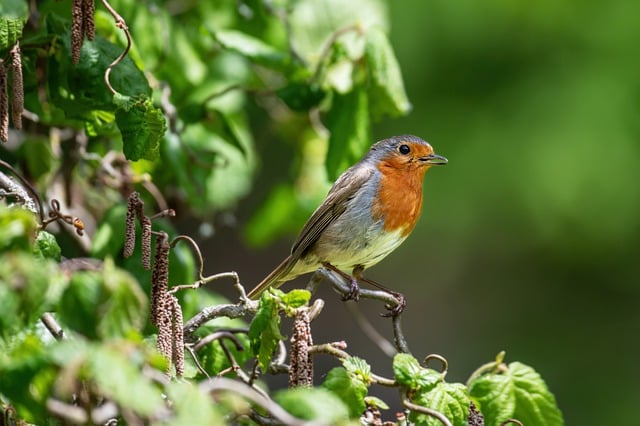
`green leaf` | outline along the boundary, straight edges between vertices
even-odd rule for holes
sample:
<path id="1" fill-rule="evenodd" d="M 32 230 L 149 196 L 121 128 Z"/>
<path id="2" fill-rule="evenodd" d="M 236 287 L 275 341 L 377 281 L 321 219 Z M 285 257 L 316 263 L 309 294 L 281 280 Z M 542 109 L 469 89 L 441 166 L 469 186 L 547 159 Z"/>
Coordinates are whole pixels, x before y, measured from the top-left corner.
<path id="1" fill-rule="evenodd" d="M 89 373 L 99 390 L 99 394 L 114 400 L 121 406 L 146 416 L 150 416 L 162 409 L 166 404 L 159 388 L 154 385 L 150 378 L 143 374 L 141 360 L 144 359 L 137 348 L 122 341 L 119 346 L 111 345 L 112 346 L 100 345 L 91 348 L 87 360 L 89 368 Z"/>
<path id="2" fill-rule="evenodd" d="M 226 423 L 219 412 L 217 403 L 212 405 L 211 396 L 202 391 L 195 383 L 176 381 L 171 381 L 166 388 L 169 400 L 172 401 L 172 408 L 173 414 L 167 422 L 162 424 L 175 426 L 190 425 L 221 425 Z"/>
<path id="3" fill-rule="evenodd" d="M 51 259 L 59 262 L 61 257 L 61 250 L 54 235 L 51 234 L 46 231 L 40 231 L 37 236 L 33 250 L 34 255 L 40 258 Z"/>
<path id="4" fill-rule="evenodd" d="M 327 94 L 317 83 L 297 82 L 293 82 L 276 91 L 276 94 L 286 103 L 288 107 L 295 111 L 307 111 L 320 104 Z"/>
<path id="5" fill-rule="evenodd" d="M 344 423 L 349 417 L 349 413 L 348 408 L 341 399 L 326 389 L 318 388 L 296 388 L 277 392 L 274 396 L 274 400 L 290 413 L 296 417 L 307 420 L 317 420 L 325 422 L 328 424 L 337 425 Z"/>
<path id="6" fill-rule="evenodd" d="M 253 353 L 257 356 L 260 366 L 263 372 L 267 372 L 271 360 L 279 340 L 284 339 L 279 330 L 281 320 L 278 311 L 277 303 L 276 299 L 267 292 L 264 292 L 261 298 L 258 310 L 249 328 L 249 337 Z"/>
<path id="7" fill-rule="evenodd" d="M 374 407 L 382 410 L 386 410 L 390 408 L 389 407 L 384 401 L 377 397 L 373 396 L 366 396 L 364 400 L 367 407 Z"/>
<path id="8" fill-rule="evenodd" d="M 364 384 L 368 386 L 371 381 L 371 368 L 369 364 L 364 360 L 358 357 L 352 356 L 342 360 L 343 365 L 351 377 L 358 380 Z"/>
<path id="9" fill-rule="evenodd" d="M 434 388 L 427 392 L 419 393 L 415 395 L 413 399 L 418 404 L 440 412 L 456 426 L 466 426 L 468 417 L 470 400 L 466 393 L 466 388 L 463 384 L 457 383 L 453 383 L 439 382 Z M 435 417 L 412 411 L 409 417 L 410 421 L 415 422 L 416 425 L 441 426 L 442 423 Z"/>
<path id="10" fill-rule="evenodd" d="M 25 19 L 14 17 L 0 16 L 0 53 L 5 52 L 15 45 L 15 44 L 21 37 Z"/>
<path id="11" fill-rule="evenodd" d="M 67 326 L 91 339 L 124 336 L 132 331 L 141 329 L 146 321 L 147 307 L 147 299 L 134 278 L 128 273 L 115 267 L 111 259 L 106 259 L 101 272 L 88 271 L 78 272 L 72 276 L 68 287 L 61 297 L 59 314 L 60 318 Z"/>
<path id="12" fill-rule="evenodd" d="M 503 371 L 483 375 L 472 381 L 469 386 L 469 395 L 478 402 L 479 408 L 485 418 L 485 425 L 490 426 L 496 426 L 510 418 L 514 418 L 529 426 L 545 425 L 550 426 L 560 426 L 564 424 L 562 414 L 558 408 L 554 397 L 539 374 L 532 368 L 518 362 L 513 362 Z"/>
<path id="13" fill-rule="evenodd" d="M 116 122 L 121 133 L 123 142 L 123 152 L 128 160 L 135 161 L 142 159 L 153 160 L 157 159 L 159 152 L 159 146 L 166 130 L 166 121 L 162 111 L 158 108 L 154 107 L 148 98 L 136 103 L 127 110 L 121 109 L 116 111 Z"/>
<path id="14" fill-rule="evenodd" d="M 337 367 L 330 370 L 322 386 L 337 396 L 348 407 L 349 413 L 349 417 L 353 419 L 357 418 L 362 415 L 366 407 L 364 400 L 368 392 L 367 385 L 360 380 L 348 373 L 344 367 Z"/>
<path id="15" fill-rule="evenodd" d="M 365 54 L 370 76 L 369 89 L 371 112 L 375 119 L 385 114 L 392 116 L 405 115 L 412 109 L 405 90 L 399 65 L 387 36 L 380 28 L 372 28 L 367 32 L 366 39 Z"/>
<path id="16" fill-rule="evenodd" d="M 33 242 L 36 235 L 37 224 L 35 215 L 31 212 L 25 209 L 19 208 L 7 208 L 0 205 L 0 252 L 14 250 L 19 250 L 28 252 L 32 252 Z"/>
<path id="17" fill-rule="evenodd" d="M 284 295 L 281 300 L 287 307 L 295 309 L 304 305 L 310 300 L 311 294 L 308 290 L 300 289 L 293 289 Z"/>
<path id="18" fill-rule="evenodd" d="M 290 64 L 290 58 L 286 53 L 279 50 L 257 38 L 251 36 L 243 32 L 232 30 L 220 30 L 215 32 L 214 36 L 223 48 L 236 52 L 240 54 L 253 62 L 278 70 L 283 70 Z"/>
<path id="19" fill-rule="evenodd" d="M 412 391 L 424 392 L 433 388 L 438 382 L 442 381 L 442 374 L 434 370 L 422 367 L 416 358 L 409 354 L 399 353 L 395 355 L 393 362 L 393 368 L 395 379 L 402 385 Z"/>
<path id="20" fill-rule="evenodd" d="M 115 58 L 121 54 L 123 48 L 97 35 L 93 41 L 85 40 L 82 47 L 80 60 L 77 65 L 72 64 L 70 57 L 70 31 L 59 35 L 54 28 L 50 28 L 58 40 L 62 40 L 62 48 L 60 54 L 54 55 L 49 55 L 48 73 L 49 91 L 53 103 L 64 111 L 66 118 L 75 118 L 88 119 L 98 110 L 115 112 L 118 107 L 113 95 L 106 85 L 104 79 L 104 74 L 107 68 Z M 110 82 L 115 90 L 125 96 L 137 99 L 148 99 L 152 93 L 148 82 L 144 74 L 135 64 L 129 56 L 125 56 L 117 66 L 113 67 L 110 76 Z M 60 24 L 54 20 L 49 20 L 51 27 Z"/>
<path id="21" fill-rule="evenodd" d="M 97 258 L 104 258 L 108 256 L 117 256 L 124 245 L 125 235 L 125 230 L 126 204 L 119 203 L 107 210 L 102 219 L 94 236 L 91 251 L 91 256 Z"/>
<path id="22" fill-rule="evenodd" d="M 51 388 L 57 377 L 55 369 L 51 364 L 49 351 L 35 334 L 23 333 L 8 346 L 0 348 L 0 392 L 5 403 L 7 398 L 22 419 L 30 423 L 45 424 L 48 417 L 46 409 L 46 400 L 51 394 Z"/>
<path id="23" fill-rule="evenodd" d="M 329 179 L 334 180 L 349 166 L 360 160 L 371 144 L 370 127 L 367 92 L 359 86 L 355 86 L 353 91 L 344 94 L 334 93 L 332 106 L 326 116 L 326 125 L 330 132 L 329 145 L 326 161 L 326 166 Z"/>
<path id="24" fill-rule="evenodd" d="M 43 313 L 49 309 L 56 303 L 58 294 L 64 282 L 64 278 L 51 261 L 36 258 L 29 253 L 10 252 L 0 256 L 0 317 L 0 337 L 11 335 L 18 332 L 23 328 L 33 325 Z"/>

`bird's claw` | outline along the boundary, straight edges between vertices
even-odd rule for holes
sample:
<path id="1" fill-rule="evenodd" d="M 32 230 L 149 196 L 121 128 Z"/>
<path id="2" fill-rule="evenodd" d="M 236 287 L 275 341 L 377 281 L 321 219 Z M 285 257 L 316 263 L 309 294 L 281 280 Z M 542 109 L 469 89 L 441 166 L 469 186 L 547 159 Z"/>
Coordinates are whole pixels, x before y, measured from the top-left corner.
<path id="1" fill-rule="evenodd" d="M 342 297 L 343 301 L 354 300 L 354 301 L 358 301 L 360 297 L 360 289 L 358 283 L 356 279 L 351 279 L 350 281 L 349 288 L 349 292 L 347 293 Z"/>
<path id="2" fill-rule="evenodd" d="M 400 315 L 404 310 L 407 304 L 406 300 L 403 294 L 398 292 L 389 292 L 389 294 L 393 296 L 397 300 L 397 304 L 394 306 L 390 305 L 392 304 L 388 304 L 384 307 L 389 311 L 381 314 L 379 314 L 383 317 L 396 317 Z"/>

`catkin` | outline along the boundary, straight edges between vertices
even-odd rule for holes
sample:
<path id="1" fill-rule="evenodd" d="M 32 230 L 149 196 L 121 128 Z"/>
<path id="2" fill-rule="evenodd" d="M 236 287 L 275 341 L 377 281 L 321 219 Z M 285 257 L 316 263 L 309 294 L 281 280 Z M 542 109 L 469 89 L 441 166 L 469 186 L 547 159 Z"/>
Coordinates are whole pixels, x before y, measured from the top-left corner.
<path id="1" fill-rule="evenodd" d="M 153 268 L 152 273 L 152 282 L 150 300 L 150 318 L 152 324 L 159 326 L 160 311 L 167 308 L 163 306 L 163 299 L 168 289 L 169 255 L 170 246 L 168 242 L 168 236 L 164 233 L 156 238 L 156 248 Z"/>
<path id="2" fill-rule="evenodd" d="M 170 298 L 172 306 L 173 327 L 172 352 L 172 358 L 176 372 L 176 376 L 181 377 L 184 373 L 185 364 L 184 357 L 184 351 L 183 316 L 180 304 L 175 296 L 171 295 Z"/>
<path id="3" fill-rule="evenodd" d="M 312 339 L 308 310 L 304 309 L 297 312 L 295 317 L 291 339 L 291 349 L 289 375 L 289 387 L 311 387 L 313 384 L 313 361 L 308 349 L 313 344 Z"/>
<path id="4" fill-rule="evenodd" d="M 9 123 L 8 110 L 7 77 L 7 69 L 4 64 L 4 60 L 0 59 L 0 139 L 4 142 L 8 142 L 8 127 Z"/>
<path id="5" fill-rule="evenodd" d="M 83 6 L 83 22 L 84 32 L 88 40 L 94 40 L 95 34 L 95 23 L 94 19 L 95 9 L 95 5 L 94 0 L 84 0 Z"/>
<path id="6" fill-rule="evenodd" d="M 20 130 L 22 127 L 22 114 L 24 110 L 24 92 L 22 68 L 20 45 L 17 42 L 11 50 L 12 85 L 13 89 L 12 100 L 12 121 L 15 128 Z"/>
<path id="7" fill-rule="evenodd" d="M 142 223 L 142 240 L 141 244 L 142 260 L 142 265 L 145 270 L 149 270 L 151 266 L 150 267 L 151 251 L 151 240 L 152 232 L 151 220 L 145 216 Z"/>
<path id="8" fill-rule="evenodd" d="M 83 0 L 73 0 L 72 9 L 71 43 L 71 53 L 72 61 L 75 65 L 79 62 L 81 51 L 84 35 Z"/>

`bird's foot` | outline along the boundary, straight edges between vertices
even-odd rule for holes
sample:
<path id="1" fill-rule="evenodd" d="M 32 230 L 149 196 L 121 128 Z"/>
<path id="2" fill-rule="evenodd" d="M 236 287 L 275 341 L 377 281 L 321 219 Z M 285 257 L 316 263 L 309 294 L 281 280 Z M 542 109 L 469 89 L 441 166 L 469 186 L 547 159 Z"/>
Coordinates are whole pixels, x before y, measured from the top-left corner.
<path id="1" fill-rule="evenodd" d="M 353 277 L 351 277 L 349 281 L 349 289 L 348 293 L 344 294 L 342 298 L 343 301 L 354 300 L 354 301 L 358 301 L 360 297 L 360 287 L 359 287 L 357 279 Z"/>
<path id="2" fill-rule="evenodd" d="M 397 305 L 393 306 L 390 304 L 386 304 L 385 307 L 388 311 L 388 312 L 380 314 L 381 316 L 386 317 L 396 317 L 400 315 L 404 310 L 407 304 L 405 296 L 399 292 L 391 291 L 387 290 L 387 292 L 397 300 Z"/>

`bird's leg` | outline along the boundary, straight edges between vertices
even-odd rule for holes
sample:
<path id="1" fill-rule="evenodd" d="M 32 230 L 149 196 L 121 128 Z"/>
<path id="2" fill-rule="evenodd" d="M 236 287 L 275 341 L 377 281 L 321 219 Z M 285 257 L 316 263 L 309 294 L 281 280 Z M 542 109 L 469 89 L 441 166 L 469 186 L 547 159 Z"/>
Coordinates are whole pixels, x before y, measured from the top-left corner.
<path id="1" fill-rule="evenodd" d="M 328 262 L 323 262 L 323 266 L 328 269 L 336 273 L 349 282 L 349 292 L 343 296 L 343 300 L 353 300 L 358 301 L 360 291 L 358 283 L 358 279 L 355 275 L 355 268 L 354 271 L 354 276 L 350 275 L 340 270 Z"/>
<path id="2" fill-rule="evenodd" d="M 398 303 L 396 306 L 392 307 L 387 304 L 386 308 L 390 311 L 381 315 L 384 317 L 393 317 L 397 316 L 401 314 L 405 308 L 407 303 L 404 295 L 401 293 L 388 288 L 372 280 L 365 278 L 362 274 L 362 270 L 360 270 L 357 279 L 364 282 L 385 292 L 388 293 L 396 299 L 397 299 Z M 354 270 L 354 275 L 356 275 L 356 270 Z"/>

